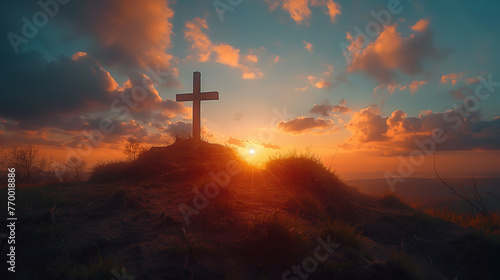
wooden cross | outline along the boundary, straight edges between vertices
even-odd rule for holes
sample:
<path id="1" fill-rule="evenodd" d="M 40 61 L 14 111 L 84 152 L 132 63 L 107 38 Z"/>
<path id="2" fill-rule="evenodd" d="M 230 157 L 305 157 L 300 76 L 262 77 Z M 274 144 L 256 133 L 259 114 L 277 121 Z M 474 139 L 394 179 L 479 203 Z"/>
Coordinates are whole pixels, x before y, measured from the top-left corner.
<path id="1" fill-rule="evenodd" d="M 176 94 L 176 101 L 180 102 L 189 101 L 193 101 L 193 140 L 201 140 L 201 121 L 200 117 L 201 113 L 201 101 L 206 100 L 219 100 L 219 94 L 217 91 L 207 92 L 201 92 L 201 72 L 193 72 L 193 93 Z"/>

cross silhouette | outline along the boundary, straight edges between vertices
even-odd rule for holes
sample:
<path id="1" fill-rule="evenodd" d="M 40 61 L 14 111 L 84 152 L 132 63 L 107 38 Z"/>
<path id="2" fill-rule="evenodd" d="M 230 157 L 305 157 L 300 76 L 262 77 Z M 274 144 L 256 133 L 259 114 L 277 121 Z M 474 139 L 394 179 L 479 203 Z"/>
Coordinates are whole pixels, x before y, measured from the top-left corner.
<path id="1" fill-rule="evenodd" d="M 193 140 L 201 140 L 201 121 L 200 117 L 201 113 L 201 101 L 206 100 L 219 100 L 219 94 L 217 91 L 207 92 L 201 92 L 201 72 L 193 72 L 193 93 L 176 94 L 176 101 L 180 102 L 189 101 L 193 101 Z"/>

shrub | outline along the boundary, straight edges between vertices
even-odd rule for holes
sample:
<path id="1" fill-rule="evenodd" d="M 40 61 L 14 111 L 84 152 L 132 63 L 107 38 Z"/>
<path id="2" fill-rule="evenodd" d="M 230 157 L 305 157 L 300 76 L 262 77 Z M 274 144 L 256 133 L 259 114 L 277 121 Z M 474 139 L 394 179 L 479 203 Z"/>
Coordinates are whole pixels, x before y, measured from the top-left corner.
<path id="1" fill-rule="evenodd" d="M 359 248 L 362 243 L 362 237 L 361 235 L 362 231 L 357 228 L 346 223 L 340 220 L 328 221 L 322 228 L 321 233 L 322 237 L 326 237 L 331 236 L 332 241 L 341 244 L 341 248 Z"/>
<path id="2" fill-rule="evenodd" d="M 115 181 L 118 179 L 123 178 L 126 169 L 130 164 L 124 161 L 115 160 L 117 161 L 100 162 L 93 167 L 91 177 L 90 175 L 89 181 L 95 183 L 105 183 Z"/>
<path id="3" fill-rule="evenodd" d="M 265 168 L 282 179 L 303 182 L 313 180 L 319 176 L 330 172 L 321 162 L 319 157 L 309 152 L 297 153 L 295 150 L 284 154 L 278 154 L 274 156 L 270 156 L 268 161 L 265 164 Z"/>
<path id="4" fill-rule="evenodd" d="M 240 250 L 244 257 L 250 262 L 255 265 L 263 264 L 268 265 L 287 265 L 298 259 L 305 249 L 307 244 L 307 240 L 305 232 L 305 228 L 299 220 L 283 215 L 278 215 L 276 212 L 256 219 L 249 225 L 249 229 L 241 244 Z"/>
<path id="5" fill-rule="evenodd" d="M 382 194 L 381 194 L 379 198 L 382 204 L 383 205 L 387 207 L 401 209 L 410 209 L 410 206 L 403 201 L 399 196 L 389 191 Z"/>

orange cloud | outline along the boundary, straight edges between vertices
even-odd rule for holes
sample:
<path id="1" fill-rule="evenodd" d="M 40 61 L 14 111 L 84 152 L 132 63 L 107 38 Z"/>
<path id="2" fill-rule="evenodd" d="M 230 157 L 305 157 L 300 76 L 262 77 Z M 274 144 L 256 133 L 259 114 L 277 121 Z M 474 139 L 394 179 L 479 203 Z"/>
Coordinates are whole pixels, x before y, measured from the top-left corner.
<path id="1" fill-rule="evenodd" d="M 269 143 L 261 143 L 261 144 L 264 148 L 273 149 L 280 149 L 282 148 L 278 145 L 276 145 Z"/>
<path id="2" fill-rule="evenodd" d="M 314 53 L 313 46 L 313 44 L 305 41 L 305 40 L 303 41 L 304 47 L 304 48 L 310 52 L 310 53 Z"/>
<path id="3" fill-rule="evenodd" d="M 412 81 L 409 86 L 411 94 L 413 94 L 417 91 L 419 87 L 428 83 L 427 81 Z"/>
<path id="4" fill-rule="evenodd" d="M 436 49 L 433 45 L 433 33 L 428 29 L 420 33 L 405 38 L 401 37 L 401 33 L 396 31 L 397 23 L 384 27 L 384 29 L 374 41 L 369 43 L 363 48 L 365 44 L 363 37 L 359 36 L 355 38 L 348 32 L 346 38 L 350 43 L 344 54 L 348 59 L 348 72 L 355 72 L 362 71 L 371 76 L 384 83 L 388 83 L 393 80 L 395 76 L 395 72 L 399 70 L 410 77 L 424 71 L 422 65 L 424 60 L 434 60 L 442 58 L 446 53 Z"/>
<path id="5" fill-rule="evenodd" d="M 245 58 L 245 60 L 249 62 L 256 63 L 258 62 L 258 57 L 256 55 L 252 54 L 248 54 Z"/>
<path id="6" fill-rule="evenodd" d="M 333 0 L 328 0 L 327 2 L 326 0 L 326 5 L 328 9 L 327 15 L 328 14 L 329 14 L 331 21 L 334 22 L 336 21 L 336 17 L 341 14 L 341 8 L 340 4 L 337 3 L 332 1 Z"/>
<path id="7" fill-rule="evenodd" d="M 309 112 L 323 116 L 331 116 L 332 114 L 337 112 L 342 114 L 351 112 L 351 109 L 346 106 L 345 107 L 346 100 L 342 99 L 339 105 L 331 105 L 328 99 L 326 99 L 320 104 L 314 104 L 314 105 Z"/>
<path id="8" fill-rule="evenodd" d="M 242 140 L 238 138 L 230 137 L 226 142 L 227 144 L 231 144 L 239 147 L 245 147 L 246 145 L 245 140 Z"/>
<path id="9" fill-rule="evenodd" d="M 320 76 L 322 77 L 317 77 L 313 75 L 309 75 L 307 78 L 308 82 L 313 86 L 319 89 L 326 88 L 330 88 L 332 85 L 330 81 L 331 76 L 333 73 L 333 69 L 334 65 L 329 65 L 325 63 L 324 65 L 329 69 Z"/>
<path id="10" fill-rule="evenodd" d="M 299 88 L 295 88 L 296 91 L 304 91 L 308 89 L 308 86 L 304 86 L 306 87 Z"/>
<path id="11" fill-rule="evenodd" d="M 170 6 L 170 1 L 158 0 L 147 0 L 145 1 L 85 1 L 81 3 L 82 7 L 78 7 L 80 12 L 76 18 L 81 24 L 85 30 L 97 43 L 99 49 L 91 54 L 105 64 L 124 64 L 142 67 L 148 66 L 152 68 L 161 67 L 162 69 L 171 68 L 172 55 L 166 52 L 172 45 L 171 37 L 173 33 L 173 25 L 171 21 L 175 13 Z M 172 70 L 172 75 L 177 71 Z"/>
<path id="12" fill-rule="evenodd" d="M 393 94 L 396 90 L 404 91 L 402 90 L 410 90 L 410 93 L 413 94 L 422 86 L 428 83 L 427 81 L 413 81 L 408 84 L 404 85 L 403 84 L 399 84 L 395 81 L 393 81 L 386 86 L 386 84 L 382 84 L 378 86 L 374 89 L 374 94 L 376 94 L 378 90 L 379 90 L 385 87 L 389 94 Z"/>
<path id="13" fill-rule="evenodd" d="M 206 19 L 196 18 L 191 21 L 186 22 L 185 25 L 184 36 L 187 41 L 191 43 L 191 50 L 197 55 L 199 62 L 208 62 L 213 59 L 217 63 L 234 68 L 238 68 L 242 70 L 242 79 L 254 79 L 263 77 L 263 73 L 259 69 L 242 64 L 240 54 L 240 50 L 226 43 L 222 42 L 218 44 L 212 42 L 209 37 L 204 31 L 209 29 Z M 251 53 L 250 53 L 243 58 L 247 61 L 254 62 L 258 62 L 257 56 Z"/>
<path id="14" fill-rule="evenodd" d="M 466 78 L 465 81 L 467 85 L 471 84 L 475 84 L 480 82 L 478 78 L 476 77 L 472 78 Z"/>
<path id="15" fill-rule="evenodd" d="M 416 24 L 410 27 L 413 31 L 418 32 L 422 32 L 426 30 L 428 28 L 429 24 L 429 20 L 427 19 L 420 19 Z"/>
<path id="16" fill-rule="evenodd" d="M 224 43 L 220 43 L 220 44 L 213 47 L 213 50 L 216 54 L 216 62 L 220 63 L 220 64 L 229 66 L 237 68 L 241 66 L 240 65 L 239 61 L 240 61 L 239 49 L 235 49 L 235 48 L 229 45 Z"/>
<path id="17" fill-rule="evenodd" d="M 402 90 L 404 90 L 408 87 L 404 85 L 400 85 L 398 84 L 394 81 L 392 82 L 391 83 L 387 85 L 387 89 L 390 94 L 395 93 L 393 92 L 397 89 Z"/>
<path id="18" fill-rule="evenodd" d="M 301 116 L 296 118 L 289 121 L 280 121 L 277 125 L 278 130 L 288 133 L 293 134 L 300 134 L 310 132 L 317 134 L 321 134 L 334 132 L 333 129 L 335 128 L 332 120 L 327 120 L 319 118 L 317 119 L 310 117 Z"/>
<path id="19" fill-rule="evenodd" d="M 442 76 L 440 82 L 444 84 L 446 84 L 450 83 L 454 86 L 457 82 L 465 77 L 465 72 L 461 72 L 459 73 L 453 73 L 445 75 Z"/>
<path id="20" fill-rule="evenodd" d="M 291 18 L 298 24 L 299 24 L 303 21 L 309 19 L 311 15 L 311 10 L 310 12 L 308 0 L 283 0 L 283 10 L 285 10 L 289 12 Z"/>
<path id="21" fill-rule="evenodd" d="M 331 22 L 335 22 L 337 16 L 341 14 L 341 6 L 337 3 L 332 0 L 282 0 L 282 9 L 290 14 L 290 17 L 295 21 L 297 25 L 304 23 L 311 17 L 311 11 L 308 5 L 317 6 L 321 6 L 326 7 L 326 12 L 330 17 Z M 279 6 L 280 0 L 264 0 L 269 6 L 271 11 L 275 10 Z"/>
<path id="22" fill-rule="evenodd" d="M 445 144 L 434 143 L 436 150 L 451 150 L 449 151 L 483 149 L 487 150 L 500 149 L 500 118 L 486 121 L 479 120 L 479 113 L 472 113 L 469 117 L 465 118 L 455 111 L 449 111 L 441 113 L 434 113 L 430 110 L 421 112 L 418 117 L 410 117 L 401 110 L 396 110 L 388 117 L 381 117 L 379 107 L 369 107 L 356 112 L 346 127 L 353 135 L 346 140 L 343 148 L 372 151 L 382 154 L 405 154 L 420 147 L 419 143 L 432 141 L 434 135 L 439 132 L 439 138 L 447 140 Z"/>

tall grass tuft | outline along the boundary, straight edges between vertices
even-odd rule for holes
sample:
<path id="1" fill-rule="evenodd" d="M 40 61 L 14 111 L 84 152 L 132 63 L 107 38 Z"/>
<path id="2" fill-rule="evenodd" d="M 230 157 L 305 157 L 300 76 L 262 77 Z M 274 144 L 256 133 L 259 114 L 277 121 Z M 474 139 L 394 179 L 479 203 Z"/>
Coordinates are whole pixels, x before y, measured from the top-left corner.
<path id="1" fill-rule="evenodd" d="M 336 220 L 332 221 L 329 221 L 325 224 L 323 226 L 321 230 L 321 235 L 326 238 L 326 237 L 331 236 L 332 241 L 341 244 L 341 248 L 359 248 L 362 244 L 362 231 L 356 227 L 350 225 L 340 220 Z"/>
<path id="2" fill-rule="evenodd" d="M 302 221 L 295 218 L 289 217 L 284 215 L 280 215 L 275 213 L 258 218 L 251 222 L 245 236 L 241 242 L 240 251 L 244 257 L 251 263 L 258 265 L 287 265 L 298 259 L 303 253 L 307 245 L 308 240 L 305 227 Z"/>

